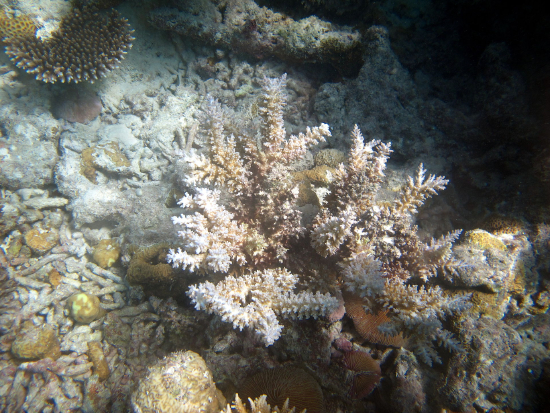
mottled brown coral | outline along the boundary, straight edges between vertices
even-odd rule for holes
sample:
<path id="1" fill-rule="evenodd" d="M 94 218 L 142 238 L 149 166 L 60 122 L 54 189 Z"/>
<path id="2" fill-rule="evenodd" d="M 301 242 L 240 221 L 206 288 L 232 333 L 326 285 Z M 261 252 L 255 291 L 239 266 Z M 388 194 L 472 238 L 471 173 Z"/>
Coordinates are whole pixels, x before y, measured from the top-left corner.
<path id="1" fill-rule="evenodd" d="M 16 37 L 7 39 L 6 53 L 17 66 L 27 72 L 35 75 L 37 79 L 48 83 L 67 82 L 95 81 L 111 70 L 115 69 L 131 47 L 133 39 L 132 32 L 126 19 L 122 18 L 116 10 L 104 13 L 98 12 L 91 8 L 75 9 L 61 20 L 59 28 L 49 39 L 43 40 L 35 36 L 25 37 Z"/>
<path id="2" fill-rule="evenodd" d="M 316 166 L 324 165 L 328 166 L 332 168 L 337 168 L 340 163 L 344 163 L 346 160 L 345 154 L 341 151 L 336 149 L 323 149 L 316 154 L 314 158 Z"/>
<path id="3" fill-rule="evenodd" d="M 5 38 L 9 39 L 20 38 L 28 38 L 34 36 L 37 28 L 31 18 L 23 14 L 16 16 L 11 16 L 4 10 L 0 10 L 0 40 Z"/>

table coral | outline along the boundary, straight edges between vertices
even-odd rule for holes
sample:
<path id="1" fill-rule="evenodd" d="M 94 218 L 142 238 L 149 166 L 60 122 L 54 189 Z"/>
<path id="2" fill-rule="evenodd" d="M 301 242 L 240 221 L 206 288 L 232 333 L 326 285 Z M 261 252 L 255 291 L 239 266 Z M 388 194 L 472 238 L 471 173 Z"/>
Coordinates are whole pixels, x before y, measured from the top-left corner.
<path id="1" fill-rule="evenodd" d="M 122 18 L 117 11 L 113 10 L 107 13 L 99 13 L 92 7 L 85 7 L 81 9 L 75 9 L 62 19 L 58 30 L 48 39 L 44 40 L 34 36 L 27 36 L 7 37 L 6 53 L 17 66 L 27 72 L 35 75 L 37 79 L 48 83 L 94 81 L 116 68 L 132 45 L 133 38 L 131 29 L 126 19 Z"/>

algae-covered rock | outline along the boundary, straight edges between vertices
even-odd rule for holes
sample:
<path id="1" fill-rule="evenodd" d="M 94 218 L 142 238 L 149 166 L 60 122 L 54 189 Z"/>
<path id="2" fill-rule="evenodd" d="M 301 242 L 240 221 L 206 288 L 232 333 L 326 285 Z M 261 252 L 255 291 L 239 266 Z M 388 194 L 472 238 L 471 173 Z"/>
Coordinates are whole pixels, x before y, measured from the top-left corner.
<path id="1" fill-rule="evenodd" d="M 195 0 L 174 2 L 179 9 L 160 8 L 152 11 L 150 18 L 152 24 L 161 29 L 174 31 L 178 34 L 204 42 L 216 47 L 224 48 L 261 58 L 274 56 L 280 59 L 296 63 L 313 63 L 330 64 L 343 75 L 352 75 L 357 73 L 362 63 L 362 46 L 359 32 L 346 27 L 338 27 L 315 16 L 295 20 L 283 14 L 275 12 L 265 7 L 260 7 L 252 0 L 224 3 L 212 1 Z"/>
<path id="2" fill-rule="evenodd" d="M 50 358 L 54 360 L 60 357 L 60 343 L 55 330 L 51 327 L 46 325 L 42 326 L 34 326 L 29 322 L 24 325 L 22 330 L 17 336 L 11 347 L 11 351 L 14 356 L 20 359 L 31 360 L 36 360 L 46 358 Z"/>

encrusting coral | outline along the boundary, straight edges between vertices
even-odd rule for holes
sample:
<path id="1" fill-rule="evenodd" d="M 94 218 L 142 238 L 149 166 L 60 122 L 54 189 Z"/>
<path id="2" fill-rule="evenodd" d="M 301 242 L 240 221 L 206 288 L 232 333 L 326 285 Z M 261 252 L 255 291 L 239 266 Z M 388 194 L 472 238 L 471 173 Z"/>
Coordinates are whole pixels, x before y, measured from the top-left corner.
<path id="1" fill-rule="evenodd" d="M 29 73 L 34 74 L 37 79 L 48 83 L 94 81 L 116 68 L 132 45 L 133 38 L 131 29 L 126 19 L 122 18 L 117 11 L 99 12 L 92 7 L 86 7 L 81 9 L 76 8 L 61 20 L 59 29 L 53 33 L 50 38 L 44 40 L 33 35 L 7 37 L 3 40 L 6 44 L 6 53 L 17 66 Z"/>
<path id="2" fill-rule="evenodd" d="M 374 313 L 385 312 L 391 321 L 382 326 L 391 336 L 403 331 L 410 346 L 428 363 L 440 360 L 431 342 L 436 340 L 451 350 L 459 350 L 459 345 L 442 326 L 440 317 L 467 308 L 467 295 L 446 296 L 439 287 L 413 285 L 410 281 L 425 283 L 436 274 L 439 267 L 452 265 L 451 248 L 461 231 L 456 231 L 428 243 L 422 242 L 413 223 L 413 216 L 426 199 L 444 188 L 447 182 L 443 177 L 428 175 L 421 164 L 415 177 L 410 179 L 391 205 L 379 205 L 376 200 L 390 152 L 390 145 L 374 140 L 366 143 L 357 125 L 353 132 L 353 142 L 347 163 L 340 163 L 334 173 L 326 194 L 320 201 L 321 207 L 308 231 L 302 226 L 301 214 L 297 207 L 299 194 L 290 166 L 304 156 L 308 148 L 330 136 L 328 125 L 322 124 L 296 136 L 286 137 L 283 119 L 285 75 L 280 78 L 264 80 L 260 127 L 258 136 L 225 136 L 221 106 L 213 100 L 207 112 L 209 120 L 206 124 L 209 136 L 207 154 L 192 152 L 184 156 L 187 165 L 185 184 L 195 188 L 192 194 L 186 193 L 179 203 L 187 212 L 173 219 L 184 246 L 170 251 L 167 258 L 173 265 L 201 273 L 235 273 L 217 285 L 209 282 L 191 286 L 188 293 L 197 308 L 221 315 L 224 321 L 233 322 L 234 327 L 252 327 L 268 346 L 280 336 L 282 328 L 275 317 L 302 318 L 329 314 L 338 307 L 338 301 L 327 293 L 310 293 L 301 282 L 316 276 L 320 285 L 324 282 L 327 289 L 336 288 L 330 280 L 331 274 L 340 273 L 347 290 L 362 297 Z"/>

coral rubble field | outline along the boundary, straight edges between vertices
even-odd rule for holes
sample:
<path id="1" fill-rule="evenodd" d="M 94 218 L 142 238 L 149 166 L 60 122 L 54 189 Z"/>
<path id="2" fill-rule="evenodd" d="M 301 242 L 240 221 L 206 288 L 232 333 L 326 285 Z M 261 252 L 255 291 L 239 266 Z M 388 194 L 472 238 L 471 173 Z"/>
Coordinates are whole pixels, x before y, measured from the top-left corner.
<path id="1" fill-rule="evenodd" d="M 548 35 L 538 31 L 545 19 L 531 3 L 493 13 L 488 2 L 265 0 L 174 0 L 162 2 L 131 0 L 0 0 L 0 408 L 1 412 L 184 412 L 241 413 L 546 412 L 545 390 L 550 384 L 550 151 L 544 119 L 550 97 Z"/>

